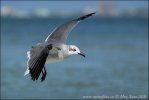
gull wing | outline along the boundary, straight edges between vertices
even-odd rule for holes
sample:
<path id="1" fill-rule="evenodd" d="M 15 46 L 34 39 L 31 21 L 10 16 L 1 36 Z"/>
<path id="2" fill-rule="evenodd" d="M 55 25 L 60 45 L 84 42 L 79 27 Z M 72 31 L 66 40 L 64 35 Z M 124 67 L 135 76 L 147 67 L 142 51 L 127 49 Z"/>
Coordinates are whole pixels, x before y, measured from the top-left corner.
<path id="1" fill-rule="evenodd" d="M 27 72 L 26 70 L 25 75 L 29 73 L 31 76 L 32 80 L 37 80 L 40 75 L 40 73 L 41 73 L 46 61 L 47 57 L 49 53 L 49 49 L 48 48 L 44 46 L 45 47 L 38 45 L 34 47 L 29 51 L 27 52 L 28 58 L 29 58 L 27 64 Z"/>
<path id="2" fill-rule="evenodd" d="M 68 22 L 64 24 L 63 24 L 57 28 L 46 38 L 45 42 L 52 42 L 50 41 L 54 42 L 61 43 L 66 43 L 67 39 L 68 36 L 72 29 L 82 20 L 83 20 L 88 17 L 94 15 L 92 14 L 96 14 L 94 13 L 96 12 L 92 13 L 78 18 Z"/>

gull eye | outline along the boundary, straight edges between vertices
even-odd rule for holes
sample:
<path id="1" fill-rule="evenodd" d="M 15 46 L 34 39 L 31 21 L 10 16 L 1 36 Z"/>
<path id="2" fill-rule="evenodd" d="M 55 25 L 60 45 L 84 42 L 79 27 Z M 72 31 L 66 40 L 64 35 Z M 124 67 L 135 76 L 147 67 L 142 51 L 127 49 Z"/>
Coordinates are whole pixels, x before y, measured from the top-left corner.
<path id="1" fill-rule="evenodd" d="M 73 51 L 76 51 L 76 49 L 73 49 Z"/>

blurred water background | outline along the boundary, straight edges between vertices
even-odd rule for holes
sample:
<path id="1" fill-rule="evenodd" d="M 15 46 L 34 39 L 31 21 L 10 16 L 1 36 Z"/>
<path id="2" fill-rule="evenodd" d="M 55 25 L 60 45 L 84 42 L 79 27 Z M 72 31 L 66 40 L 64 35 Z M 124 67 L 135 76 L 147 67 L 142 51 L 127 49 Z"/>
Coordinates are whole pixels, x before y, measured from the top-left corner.
<path id="1" fill-rule="evenodd" d="M 79 56 L 74 56 L 62 62 L 51 64 L 46 64 L 47 72 L 47 77 L 44 82 L 40 82 L 40 80 L 33 82 L 29 76 L 23 77 L 24 73 L 26 69 L 26 61 L 27 63 L 26 53 L 32 46 L 39 42 L 44 41 L 50 32 L 57 26 L 71 19 L 56 19 L 58 18 L 46 19 L 39 18 L 31 19 L 9 19 L 5 18 L 1 20 L 1 95 L 3 99 L 8 99 L 13 98 L 18 99 L 37 98 L 41 99 L 46 98 L 81 98 L 84 96 L 117 95 L 123 94 L 126 95 L 143 95 L 148 96 L 148 23 L 147 18 L 103 18 L 93 17 L 81 22 L 71 33 L 68 39 L 68 44 L 76 44 L 86 55 L 86 59 Z"/>
<path id="2" fill-rule="evenodd" d="M 84 2 L 78 1 L 65 1 L 61 2 L 47 1 L 18 1 L 2 1 L 1 14 L 1 89 L 1 99 L 65 99 L 102 98 L 98 96 L 113 96 L 121 98 L 125 96 L 134 96 L 136 100 L 140 98 L 147 99 L 148 97 L 148 1 L 106 1 L 108 2 L 100 1 L 88 1 Z M 23 76 L 26 69 L 27 61 L 27 51 L 34 45 L 45 40 L 46 38 L 54 28 L 72 19 L 94 11 L 98 12 L 95 15 L 81 22 L 70 34 L 68 38 L 67 44 L 77 45 L 80 49 L 80 50 L 86 54 L 86 58 L 76 55 L 71 57 L 65 61 L 51 64 L 46 64 L 47 74 L 46 80 L 44 82 L 40 82 L 40 80 L 33 82 L 29 76 Z"/>

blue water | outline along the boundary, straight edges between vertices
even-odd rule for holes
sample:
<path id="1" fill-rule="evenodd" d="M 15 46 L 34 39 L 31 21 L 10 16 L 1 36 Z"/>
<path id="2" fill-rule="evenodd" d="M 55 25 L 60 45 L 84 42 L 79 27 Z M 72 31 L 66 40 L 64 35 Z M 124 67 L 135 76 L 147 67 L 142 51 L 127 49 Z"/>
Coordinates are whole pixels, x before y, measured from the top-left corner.
<path id="1" fill-rule="evenodd" d="M 40 80 L 33 82 L 29 76 L 23 77 L 24 73 L 26 69 L 26 64 L 27 60 L 26 53 L 31 47 L 31 46 L 36 44 L 36 43 L 44 41 L 50 32 L 57 26 L 71 19 L 33 19 L 2 19 L 1 22 L 1 99 L 49 99 L 60 98 L 67 99 L 65 98 L 73 99 L 83 98 L 83 96 L 99 96 L 106 95 L 104 96 L 124 95 L 128 96 L 129 95 L 137 96 L 142 95 L 146 98 L 148 98 L 148 24 L 148 20 L 144 18 L 90 18 L 85 21 L 83 21 L 73 30 L 69 36 L 67 43 L 77 45 L 80 49 L 80 50 L 86 54 L 86 58 L 79 56 L 73 56 L 66 60 L 62 62 L 51 64 L 46 64 L 47 74 L 46 80 L 44 82 L 40 82 Z"/>

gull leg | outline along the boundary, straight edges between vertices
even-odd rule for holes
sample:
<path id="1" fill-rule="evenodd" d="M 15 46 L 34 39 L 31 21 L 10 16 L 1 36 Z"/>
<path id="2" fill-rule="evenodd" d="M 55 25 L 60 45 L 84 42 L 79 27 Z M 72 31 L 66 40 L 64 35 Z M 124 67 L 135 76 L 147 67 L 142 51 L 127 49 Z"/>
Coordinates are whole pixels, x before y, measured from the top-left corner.
<path id="1" fill-rule="evenodd" d="M 47 72 L 46 71 L 45 67 L 43 67 L 42 72 L 41 82 L 42 81 L 44 81 L 46 77 Z"/>

